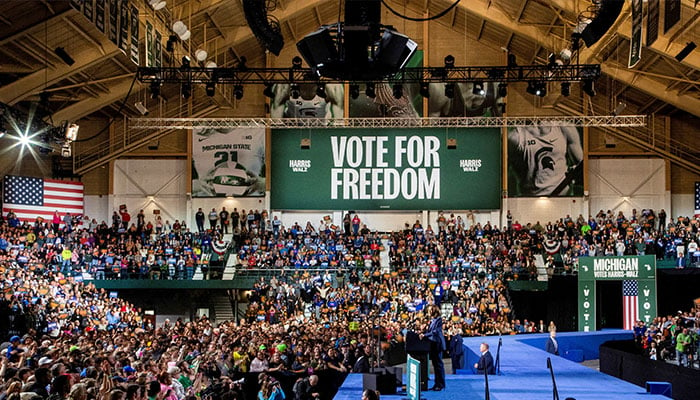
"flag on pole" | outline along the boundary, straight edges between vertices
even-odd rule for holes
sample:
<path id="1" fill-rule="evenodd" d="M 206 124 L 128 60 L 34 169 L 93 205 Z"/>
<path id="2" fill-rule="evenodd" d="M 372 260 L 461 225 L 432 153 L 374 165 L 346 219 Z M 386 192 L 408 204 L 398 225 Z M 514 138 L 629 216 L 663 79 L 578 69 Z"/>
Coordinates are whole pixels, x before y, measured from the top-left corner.
<path id="1" fill-rule="evenodd" d="M 623 298 L 623 329 L 628 330 L 632 330 L 634 327 L 636 322 L 639 318 L 638 299 L 638 282 L 635 280 L 624 280 L 622 284 Z"/>
<path id="2" fill-rule="evenodd" d="M 84 202 L 83 184 L 79 182 L 44 179 L 40 178 L 6 175 L 4 179 L 2 213 L 6 214 L 12 210 L 21 221 L 34 222 L 38 216 L 50 222 L 56 210 L 63 217 L 68 211 L 72 215 L 82 215 Z"/>

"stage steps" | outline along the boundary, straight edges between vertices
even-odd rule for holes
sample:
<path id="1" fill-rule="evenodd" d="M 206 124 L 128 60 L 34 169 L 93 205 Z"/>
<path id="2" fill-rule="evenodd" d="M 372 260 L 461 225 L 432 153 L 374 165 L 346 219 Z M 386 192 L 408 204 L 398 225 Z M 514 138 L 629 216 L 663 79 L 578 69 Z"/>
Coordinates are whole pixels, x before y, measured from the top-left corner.
<path id="1" fill-rule="evenodd" d="M 540 254 L 536 254 L 535 257 L 535 262 L 537 270 L 537 281 L 544 281 L 544 282 L 548 281 L 548 275 L 543 256 Z"/>

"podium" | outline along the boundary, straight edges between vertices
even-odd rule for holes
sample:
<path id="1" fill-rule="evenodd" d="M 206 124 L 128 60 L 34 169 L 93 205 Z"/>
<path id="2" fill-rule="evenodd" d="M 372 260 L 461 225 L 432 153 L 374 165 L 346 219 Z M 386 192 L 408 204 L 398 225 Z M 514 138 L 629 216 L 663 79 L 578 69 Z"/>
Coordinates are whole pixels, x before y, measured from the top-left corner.
<path id="1" fill-rule="evenodd" d="M 431 347 L 431 340 L 424 338 L 421 340 L 418 333 L 412 331 L 408 331 L 405 338 L 406 352 L 412 357 L 419 361 L 420 363 L 421 391 L 428 391 L 428 367 L 429 355 Z"/>

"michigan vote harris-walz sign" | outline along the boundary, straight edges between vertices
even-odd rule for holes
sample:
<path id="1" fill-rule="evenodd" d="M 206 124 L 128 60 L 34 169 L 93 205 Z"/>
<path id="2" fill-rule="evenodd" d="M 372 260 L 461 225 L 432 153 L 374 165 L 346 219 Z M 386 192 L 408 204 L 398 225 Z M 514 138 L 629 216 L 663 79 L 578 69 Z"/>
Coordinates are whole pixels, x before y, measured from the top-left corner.
<path id="1" fill-rule="evenodd" d="M 496 209 L 500 207 L 501 179 L 501 133 L 497 128 L 352 129 L 277 129 L 272 131 L 272 177 L 274 184 L 271 193 L 271 207 L 277 209 L 331 210 L 342 209 L 371 210 L 473 209 Z"/>

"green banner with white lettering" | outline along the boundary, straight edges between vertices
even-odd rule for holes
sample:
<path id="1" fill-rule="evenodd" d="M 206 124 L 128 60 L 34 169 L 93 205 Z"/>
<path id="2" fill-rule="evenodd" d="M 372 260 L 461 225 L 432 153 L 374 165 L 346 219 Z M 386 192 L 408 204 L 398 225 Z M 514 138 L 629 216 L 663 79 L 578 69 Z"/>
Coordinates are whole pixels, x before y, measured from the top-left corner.
<path id="1" fill-rule="evenodd" d="M 419 128 L 361 129 L 342 128 L 338 129 L 274 129 L 271 134 L 271 177 L 274 182 L 271 192 L 271 205 L 273 209 L 329 210 L 340 209 L 362 210 L 495 209 L 500 208 L 501 180 L 501 134 L 499 128 Z"/>
<path id="2" fill-rule="evenodd" d="M 587 332 L 596 330 L 596 281 L 622 281 L 622 300 L 623 318 L 622 325 L 624 329 L 632 329 L 636 321 L 641 320 L 649 324 L 656 316 L 656 260 L 654 255 L 646 255 L 642 256 L 596 257 L 581 257 L 579 261 L 578 282 L 578 330 Z"/>

